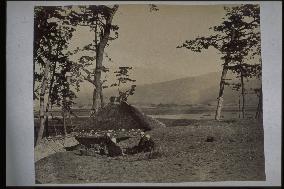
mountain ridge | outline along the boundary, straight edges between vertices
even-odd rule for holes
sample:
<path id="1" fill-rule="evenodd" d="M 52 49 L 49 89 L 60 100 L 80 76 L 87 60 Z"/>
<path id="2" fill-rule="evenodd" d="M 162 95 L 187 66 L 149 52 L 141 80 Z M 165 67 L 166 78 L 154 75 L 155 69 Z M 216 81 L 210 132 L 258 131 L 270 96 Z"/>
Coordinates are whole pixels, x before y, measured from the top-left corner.
<path id="1" fill-rule="evenodd" d="M 206 74 L 195 76 L 185 77 L 177 79 L 166 81 L 158 82 L 150 84 L 145 84 L 137 85 L 134 95 L 129 97 L 128 102 L 134 104 L 180 104 L 178 105 L 186 104 L 216 104 L 218 95 L 221 72 L 211 72 Z M 233 91 L 230 87 L 226 86 L 224 92 L 224 104 L 238 104 L 239 98 L 239 92 Z M 250 88 L 257 87 L 261 82 L 257 80 L 253 79 L 245 83 L 245 87 L 248 89 Z M 246 96 L 248 104 L 257 104 L 257 99 L 255 94 L 247 94 Z M 109 89 L 104 91 L 104 95 L 107 102 L 110 96 L 117 95 L 115 89 Z M 91 94 L 87 100 L 87 97 L 79 99 L 79 104 L 86 105 L 91 103 Z M 235 78 L 229 74 L 227 78 L 232 78 L 232 81 L 237 82 L 239 78 Z"/>

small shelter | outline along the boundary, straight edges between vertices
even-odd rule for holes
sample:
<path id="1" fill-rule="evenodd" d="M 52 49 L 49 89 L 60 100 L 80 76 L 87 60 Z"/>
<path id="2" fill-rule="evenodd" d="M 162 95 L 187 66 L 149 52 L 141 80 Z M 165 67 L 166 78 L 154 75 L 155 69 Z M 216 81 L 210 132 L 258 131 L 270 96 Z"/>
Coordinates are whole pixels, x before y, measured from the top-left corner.
<path id="1" fill-rule="evenodd" d="M 94 129 L 107 130 L 112 130 L 127 129 L 125 130 L 134 129 L 139 129 L 144 131 L 148 131 L 157 128 L 165 127 L 165 124 L 151 117 L 146 115 L 140 111 L 140 110 L 135 107 L 130 105 L 126 102 L 122 102 L 118 104 L 111 103 L 106 106 L 100 110 L 95 118 L 94 123 L 92 126 Z"/>

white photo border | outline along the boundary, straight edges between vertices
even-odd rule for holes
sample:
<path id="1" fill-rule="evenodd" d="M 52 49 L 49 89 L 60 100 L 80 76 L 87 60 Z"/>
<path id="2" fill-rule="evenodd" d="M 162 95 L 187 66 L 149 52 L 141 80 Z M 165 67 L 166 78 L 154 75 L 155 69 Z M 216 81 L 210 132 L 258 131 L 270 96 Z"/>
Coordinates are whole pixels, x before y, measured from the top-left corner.
<path id="1" fill-rule="evenodd" d="M 235 4 L 255 3 L 261 5 L 261 34 L 263 75 L 263 108 L 264 142 L 266 177 L 266 181 L 236 181 L 214 182 L 195 182 L 173 183 L 123 183 L 79 184 L 51 184 L 53 185 L 42 184 L 41 186 L 139 186 L 247 186 L 281 186 L 281 115 L 282 109 L 281 105 L 282 73 L 282 2 L 230 1 L 169 1 L 143 1 L 136 2 L 130 1 L 102 1 L 98 2 L 88 1 L 7 1 L 7 57 L 6 70 L 7 74 L 6 85 L 6 93 L 7 97 L 6 104 L 6 110 L 7 114 L 6 121 L 6 182 L 8 186 L 35 186 L 34 159 L 34 128 L 33 105 L 32 93 L 33 77 L 33 34 L 34 6 L 39 5 L 43 6 L 70 5 L 105 4 L 147 4 L 194 5 Z"/>

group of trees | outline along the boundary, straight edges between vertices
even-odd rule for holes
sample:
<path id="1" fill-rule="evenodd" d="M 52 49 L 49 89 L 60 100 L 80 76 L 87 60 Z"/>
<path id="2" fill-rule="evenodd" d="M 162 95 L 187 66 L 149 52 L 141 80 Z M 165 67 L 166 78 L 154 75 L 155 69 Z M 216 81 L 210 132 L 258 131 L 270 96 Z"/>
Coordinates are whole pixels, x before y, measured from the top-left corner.
<path id="1" fill-rule="evenodd" d="M 91 116 L 95 116 L 99 109 L 104 106 L 103 89 L 109 87 L 104 84 L 106 80 L 102 78 L 102 74 L 110 71 L 104 65 L 104 58 L 111 59 L 105 51 L 105 48 L 110 45 L 110 42 L 118 38 L 118 26 L 112 23 L 113 18 L 120 5 L 107 6 L 103 5 L 90 5 L 88 6 L 78 6 L 74 10 L 72 6 L 60 7 L 62 6 L 38 7 L 35 8 L 34 28 L 34 61 L 33 65 L 34 71 L 33 96 L 34 100 L 39 100 L 40 107 L 39 112 L 40 115 L 39 120 L 40 124 L 36 144 L 38 144 L 42 138 L 45 130 L 48 126 L 48 120 L 50 109 L 54 106 L 61 107 L 64 125 L 64 130 L 66 135 L 65 119 L 68 113 L 70 119 L 71 108 L 77 93 L 80 89 L 80 84 L 85 81 L 89 82 L 94 86 L 93 95 L 93 102 Z M 136 85 L 131 85 L 131 89 L 124 91 L 121 90 L 121 85 L 127 83 L 136 81 L 129 78 L 128 72 L 133 68 L 130 67 L 119 67 L 119 70 L 115 72 L 118 82 L 111 85 L 110 87 L 118 87 L 118 97 L 119 101 L 125 101 L 129 96 L 134 94 Z M 77 47 L 73 52 L 67 51 L 70 40 L 78 26 L 83 26 L 88 27 L 93 34 L 90 39 L 90 43 L 82 48 Z M 69 59 L 70 56 L 82 51 L 88 51 L 87 55 L 81 56 L 77 62 Z M 150 11 L 156 11 L 159 9 L 154 5 L 150 5 Z"/>
<path id="2" fill-rule="evenodd" d="M 53 105 L 61 106 L 63 114 L 63 121 L 65 121 L 65 114 L 70 112 L 73 101 L 76 97 L 76 92 L 79 92 L 80 83 L 86 80 L 90 82 L 94 85 L 93 104 L 92 110 L 96 113 L 101 106 L 103 101 L 102 94 L 102 87 L 101 73 L 108 70 L 103 66 L 104 50 L 109 41 L 117 38 L 117 34 L 118 26 L 112 24 L 113 16 L 118 8 L 118 4 L 111 7 L 101 5 L 99 6 L 80 6 L 78 11 L 72 10 L 72 7 L 36 7 L 35 11 L 34 54 L 34 99 L 39 99 L 40 109 L 40 125 L 37 140 L 37 145 L 43 136 L 44 128 L 47 128 L 49 112 Z M 74 52 L 67 51 L 68 44 L 77 26 L 88 26 L 94 34 L 91 43 L 81 49 L 77 48 Z M 91 51 L 93 56 L 82 56 L 79 62 L 71 62 L 69 56 L 81 51 Z M 115 37 L 111 36 L 113 30 L 115 33 Z M 90 71 L 89 66 L 94 67 Z M 36 86 L 36 82 L 41 84 Z M 35 69 L 36 65 L 38 69 Z"/>
<path id="3" fill-rule="evenodd" d="M 258 5 L 248 4 L 229 8 L 225 7 L 226 14 L 221 24 L 208 29 L 214 32 L 212 35 L 203 37 L 198 37 L 192 40 L 187 40 L 181 45 L 176 48 L 186 48 L 195 52 L 200 52 L 205 49 L 212 47 L 218 50 L 221 54 L 222 66 L 222 71 L 219 90 L 215 119 L 219 120 L 221 116 L 221 111 L 223 106 L 224 94 L 224 89 L 226 85 L 230 85 L 235 90 L 240 91 L 242 102 L 241 114 L 244 119 L 245 115 L 246 95 L 250 91 L 245 88 L 245 84 L 244 80 L 249 78 L 256 77 L 257 79 L 261 79 L 261 72 L 260 45 L 260 10 Z M 260 117 L 262 110 L 262 87 L 253 89 L 251 89 L 255 92 L 259 99 L 259 104 L 257 110 L 256 117 Z M 227 77 L 228 70 L 229 71 L 233 72 L 237 78 L 240 78 L 240 82 L 236 83 L 231 83 Z"/>
<path id="4" fill-rule="evenodd" d="M 111 61 L 109 55 L 105 52 L 105 48 L 110 45 L 110 42 L 118 38 L 118 26 L 112 23 L 113 18 L 119 7 L 118 5 L 109 6 L 101 5 L 91 5 L 89 6 L 78 6 L 75 11 L 72 6 L 62 7 L 35 7 L 34 32 L 34 91 L 33 95 L 35 99 L 39 100 L 40 108 L 40 125 L 36 144 L 38 144 L 43 136 L 44 130 L 48 125 L 48 118 L 50 110 L 54 106 L 58 106 L 62 108 L 63 121 L 65 122 L 66 114 L 70 115 L 72 105 L 80 88 L 80 83 L 84 81 L 90 82 L 94 88 L 93 93 L 92 116 L 95 116 L 99 109 L 104 105 L 103 88 L 112 87 L 117 87 L 118 91 L 118 101 L 126 101 L 129 96 L 134 94 L 136 85 L 131 85 L 130 89 L 122 90 L 122 85 L 126 83 L 136 82 L 129 77 L 129 72 L 133 67 L 119 67 L 119 71 L 114 72 L 118 81 L 109 86 L 105 85 L 105 79 L 102 79 L 102 73 L 110 72 L 108 68 L 104 66 L 104 58 Z M 198 37 L 195 39 L 185 41 L 179 48 L 186 48 L 195 52 L 199 52 L 210 47 L 217 49 L 222 55 L 222 72 L 215 118 L 219 121 L 223 102 L 224 89 L 226 85 L 231 85 L 234 90 L 239 90 L 242 98 L 242 115 L 244 118 L 245 108 L 245 96 L 248 92 L 245 86 L 244 79 L 254 77 L 261 79 L 260 38 L 260 28 L 259 6 L 255 5 L 243 5 L 230 8 L 225 7 L 226 13 L 225 17 L 220 25 L 209 28 L 215 33 L 206 37 Z M 76 48 L 73 52 L 67 51 L 70 40 L 79 25 L 88 27 L 93 34 L 90 39 L 90 43 L 82 48 Z M 262 88 L 251 89 L 258 95 L 259 103 L 256 117 L 260 117 L 262 110 Z M 240 79 L 240 83 L 230 83 L 227 78 L 227 71 L 232 71 Z M 77 62 L 69 59 L 70 56 L 83 51 L 91 52 L 87 55 L 81 56 Z M 150 11 L 155 11 L 159 10 L 156 5 L 150 5 Z"/>
<path id="5" fill-rule="evenodd" d="M 34 99 L 39 99 L 40 109 L 40 126 L 37 143 L 42 136 L 44 131 L 44 126 L 48 124 L 48 113 L 52 105 L 61 105 L 63 110 L 68 109 L 69 104 L 75 96 L 74 91 L 70 90 L 70 85 L 76 84 L 78 81 L 67 82 L 66 74 L 71 68 L 71 63 L 68 59 L 68 55 L 63 53 L 63 51 L 67 46 L 67 42 L 72 36 L 73 28 L 67 27 L 59 23 L 58 20 L 64 21 L 66 19 L 61 12 L 61 8 L 55 7 L 36 7 L 35 12 L 34 27 L 35 25 L 34 39 Z M 39 71 L 35 70 L 36 65 L 39 67 Z M 36 82 L 40 82 L 40 85 L 36 86 Z M 67 97 L 70 100 L 67 104 Z M 44 102 L 47 98 L 47 103 Z"/>

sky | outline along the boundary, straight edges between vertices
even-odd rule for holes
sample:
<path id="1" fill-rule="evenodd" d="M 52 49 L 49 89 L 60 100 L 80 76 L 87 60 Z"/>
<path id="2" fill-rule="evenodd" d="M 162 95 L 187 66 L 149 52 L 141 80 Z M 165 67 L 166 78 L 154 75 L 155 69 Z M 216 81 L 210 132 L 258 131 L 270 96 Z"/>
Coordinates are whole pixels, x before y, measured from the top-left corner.
<path id="1" fill-rule="evenodd" d="M 109 46 L 105 50 L 112 59 L 113 63 L 108 62 L 105 58 L 104 64 L 112 69 L 110 73 L 120 66 L 129 66 L 133 67 L 132 74 L 132 78 L 137 80 L 137 84 L 153 83 L 171 80 L 179 78 L 201 75 L 211 72 L 221 71 L 221 65 L 220 56 L 216 50 L 212 48 L 201 53 L 190 52 L 190 50 L 181 48 L 177 49 L 176 47 L 188 39 L 193 39 L 198 36 L 210 35 L 209 27 L 216 25 L 222 22 L 225 12 L 222 5 L 201 5 L 197 6 L 171 5 L 158 5 L 159 11 L 149 12 L 149 5 L 120 5 L 118 10 L 114 16 L 113 23 L 119 26 L 119 38 L 111 42 Z M 78 46 L 82 47 L 94 39 L 93 33 L 86 27 L 79 27 L 70 42 L 69 50 L 72 50 Z M 83 54 L 82 53 L 71 58 L 75 60 Z M 113 74 L 108 74 L 108 79 L 113 80 Z"/>

